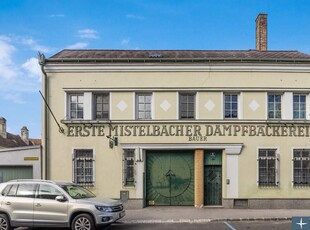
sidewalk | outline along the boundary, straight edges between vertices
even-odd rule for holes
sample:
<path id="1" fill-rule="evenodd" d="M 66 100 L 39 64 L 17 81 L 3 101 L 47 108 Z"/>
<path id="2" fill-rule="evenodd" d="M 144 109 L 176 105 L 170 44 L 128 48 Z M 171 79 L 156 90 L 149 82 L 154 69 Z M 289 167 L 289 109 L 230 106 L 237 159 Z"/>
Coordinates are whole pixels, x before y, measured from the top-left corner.
<path id="1" fill-rule="evenodd" d="M 135 210 L 126 210 L 126 216 L 118 222 L 131 223 L 203 223 L 217 221 L 257 221 L 282 220 L 290 220 L 294 216 L 310 216 L 310 209 L 235 209 L 213 208 L 205 208 L 183 207 L 147 207 L 147 208 Z"/>

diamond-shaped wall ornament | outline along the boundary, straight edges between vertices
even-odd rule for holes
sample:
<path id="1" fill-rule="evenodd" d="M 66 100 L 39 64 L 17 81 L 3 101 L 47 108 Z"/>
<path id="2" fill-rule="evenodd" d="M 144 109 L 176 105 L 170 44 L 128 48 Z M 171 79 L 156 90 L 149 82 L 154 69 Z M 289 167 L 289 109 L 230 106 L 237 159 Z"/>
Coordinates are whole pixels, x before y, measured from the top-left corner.
<path id="1" fill-rule="evenodd" d="M 213 110 L 215 106 L 215 104 L 212 100 L 208 100 L 206 104 L 205 105 L 206 108 L 209 112 Z"/>
<path id="2" fill-rule="evenodd" d="M 260 106 L 257 102 L 256 100 L 252 100 L 250 104 L 249 105 L 249 106 L 252 110 L 253 111 L 255 112 L 259 107 Z"/>
<path id="3" fill-rule="evenodd" d="M 160 105 L 161 108 L 166 112 L 171 108 L 171 104 L 166 100 L 164 100 Z"/>
<path id="4" fill-rule="evenodd" d="M 117 105 L 118 109 L 122 112 L 126 110 L 128 106 L 126 102 L 123 100 L 121 100 Z"/>

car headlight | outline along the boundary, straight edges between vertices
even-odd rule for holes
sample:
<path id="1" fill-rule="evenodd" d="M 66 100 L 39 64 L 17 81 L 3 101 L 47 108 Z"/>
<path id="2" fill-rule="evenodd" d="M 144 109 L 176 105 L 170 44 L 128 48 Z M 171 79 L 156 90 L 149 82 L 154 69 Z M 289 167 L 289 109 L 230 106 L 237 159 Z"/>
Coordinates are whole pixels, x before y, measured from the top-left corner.
<path id="1" fill-rule="evenodd" d="M 112 212 L 113 211 L 111 207 L 107 206 L 105 206 L 95 205 L 96 209 L 102 212 Z"/>

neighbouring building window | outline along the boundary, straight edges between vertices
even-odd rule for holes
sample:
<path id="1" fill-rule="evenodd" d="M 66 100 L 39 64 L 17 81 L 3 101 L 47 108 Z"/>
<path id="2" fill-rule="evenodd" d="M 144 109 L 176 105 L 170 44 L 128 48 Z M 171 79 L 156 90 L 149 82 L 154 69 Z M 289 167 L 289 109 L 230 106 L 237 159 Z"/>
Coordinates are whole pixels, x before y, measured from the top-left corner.
<path id="1" fill-rule="evenodd" d="M 124 150 L 123 167 L 123 182 L 125 186 L 134 186 L 135 179 L 134 176 L 134 170 L 135 154 L 135 150 L 133 149 L 126 149 Z"/>
<path id="2" fill-rule="evenodd" d="M 76 149 L 74 152 L 73 164 L 74 166 L 74 182 L 78 184 L 85 185 L 93 185 L 94 181 L 94 161 L 93 150 L 85 149 Z"/>
<path id="3" fill-rule="evenodd" d="M 109 118 L 109 94 L 96 94 L 95 97 L 95 115 L 96 119 L 101 119 L 108 120 Z"/>
<path id="4" fill-rule="evenodd" d="M 259 173 L 258 178 L 258 182 L 259 186 L 277 186 L 278 184 L 277 171 L 277 164 L 276 149 L 259 149 L 258 158 L 258 169 Z"/>
<path id="5" fill-rule="evenodd" d="M 152 119 L 151 112 L 151 107 L 152 95 L 150 94 L 137 94 L 136 99 L 136 109 L 137 119 Z"/>
<path id="6" fill-rule="evenodd" d="M 238 95 L 236 94 L 225 94 L 224 99 L 224 107 L 225 111 L 224 114 L 225 118 L 238 118 Z"/>
<path id="7" fill-rule="evenodd" d="M 306 117 L 306 96 L 304 95 L 294 95 L 293 98 L 293 118 L 296 119 L 305 119 Z"/>
<path id="8" fill-rule="evenodd" d="M 293 184 L 296 186 L 309 186 L 310 184 L 310 149 L 295 149 L 293 152 Z"/>
<path id="9" fill-rule="evenodd" d="M 275 95 L 269 94 L 268 97 L 268 118 L 271 119 L 281 119 L 281 95 Z"/>
<path id="10" fill-rule="evenodd" d="M 195 117 L 195 94 L 191 93 L 180 93 L 179 96 L 179 105 L 180 119 L 194 119 Z"/>
<path id="11" fill-rule="evenodd" d="M 83 119 L 84 99 L 83 94 L 71 94 L 73 95 L 69 95 L 69 105 L 70 119 Z"/>

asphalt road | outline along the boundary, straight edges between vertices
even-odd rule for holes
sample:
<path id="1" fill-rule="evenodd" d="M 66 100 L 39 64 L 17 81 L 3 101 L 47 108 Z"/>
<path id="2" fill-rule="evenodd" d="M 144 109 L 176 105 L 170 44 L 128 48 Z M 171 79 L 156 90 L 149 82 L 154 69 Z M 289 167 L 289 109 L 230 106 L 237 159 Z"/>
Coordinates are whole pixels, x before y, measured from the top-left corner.
<path id="1" fill-rule="evenodd" d="M 208 230 L 263 230 L 261 229 L 268 230 L 290 230 L 292 229 L 291 225 L 291 221 L 232 221 L 234 222 L 218 221 L 220 222 L 200 223 L 169 223 L 147 224 L 139 224 L 125 223 L 119 222 L 102 229 L 105 230 L 147 230 L 151 229 L 170 230 L 201 230 L 199 229 Z M 15 230 L 55 230 L 55 228 L 18 228 Z M 69 228 L 57 228 L 57 230 L 69 230 Z"/>

